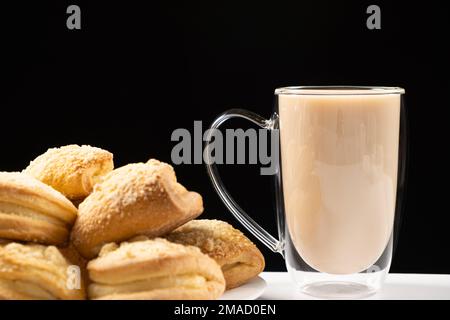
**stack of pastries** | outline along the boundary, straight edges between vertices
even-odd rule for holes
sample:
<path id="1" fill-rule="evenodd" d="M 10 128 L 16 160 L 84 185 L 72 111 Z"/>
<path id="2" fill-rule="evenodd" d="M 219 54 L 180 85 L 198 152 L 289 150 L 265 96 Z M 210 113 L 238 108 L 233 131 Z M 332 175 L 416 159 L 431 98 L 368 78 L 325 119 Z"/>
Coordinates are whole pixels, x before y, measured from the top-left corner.
<path id="1" fill-rule="evenodd" d="M 145 163 L 129 164 L 114 170 L 112 154 L 105 150 L 89 146 L 70 145 L 51 149 L 38 157 L 22 172 L 0 172 L 0 299 L 168 299 L 172 300 L 197 299 L 217 299 L 228 289 L 238 287 L 258 275 L 264 268 L 264 258 L 256 246 L 238 230 L 225 222 L 216 220 L 195 220 L 203 211 L 202 197 L 196 192 L 189 191 L 178 182 L 173 168 L 168 164 L 152 159 Z"/>

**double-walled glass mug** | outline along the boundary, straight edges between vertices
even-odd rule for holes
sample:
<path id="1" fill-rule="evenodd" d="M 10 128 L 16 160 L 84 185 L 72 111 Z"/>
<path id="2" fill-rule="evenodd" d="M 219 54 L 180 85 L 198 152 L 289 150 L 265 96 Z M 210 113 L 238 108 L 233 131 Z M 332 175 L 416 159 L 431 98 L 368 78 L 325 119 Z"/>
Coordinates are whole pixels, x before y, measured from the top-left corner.
<path id="1" fill-rule="evenodd" d="M 268 121 L 257 114 L 241 109 L 232 109 L 219 116 L 210 127 L 216 129 L 229 118 L 238 117 L 246 119 L 268 130 L 279 130 L 279 162 L 275 179 L 279 239 L 274 238 L 243 211 L 226 190 L 222 183 L 215 165 L 206 151 L 207 169 L 215 189 L 226 206 L 237 219 L 266 246 L 284 256 L 288 272 L 302 291 L 313 296 L 329 298 L 355 298 L 367 296 L 377 291 L 382 285 L 390 267 L 394 240 L 399 219 L 405 175 L 406 141 L 406 121 L 402 102 L 404 89 L 395 87 L 286 87 L 275 90 L 275 104 L 273 116 Z"/>

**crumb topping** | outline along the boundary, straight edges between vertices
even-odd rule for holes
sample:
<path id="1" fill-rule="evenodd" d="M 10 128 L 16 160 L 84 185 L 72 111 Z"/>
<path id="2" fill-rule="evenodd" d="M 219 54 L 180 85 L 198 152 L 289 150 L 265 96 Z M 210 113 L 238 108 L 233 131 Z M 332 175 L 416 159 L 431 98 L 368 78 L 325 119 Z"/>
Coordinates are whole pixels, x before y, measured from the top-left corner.
<path id="1" fill-rule="evenodd" d="M 202 252 L 197 248 L 173 243 L 161 238 L 156 238 L 151 240 L 136 241 L 136 239 L 130 242 L 122 242 L 119 246 L 115 243 L 110 243 L 103 246 L 98 259 L 119 260 L 132 260 L 136 258 L 143 259 L 156 260 L 167 257 L 184 255 L 193 253 L 198 254 Z"/>
<path id="2" fill-rule="evenodd" d="M 206 254 L 220 262 L 237 256 L 250 247 L 255 247 L 255 245 L 240 231 L 234 228 L 229 224 L 223 221 L 217 220 L 201 220 L 193 220 L 178 228 L 165 237 L 170 241 L 177 243 L 194 246 L 200 248 L 202 252 Z"/>

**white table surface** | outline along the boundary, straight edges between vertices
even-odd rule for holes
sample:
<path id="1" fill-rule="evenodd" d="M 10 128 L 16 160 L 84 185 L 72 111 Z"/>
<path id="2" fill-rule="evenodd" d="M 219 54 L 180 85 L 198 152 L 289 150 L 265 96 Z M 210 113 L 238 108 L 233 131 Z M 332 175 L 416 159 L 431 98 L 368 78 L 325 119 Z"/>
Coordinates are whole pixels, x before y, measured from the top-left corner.
<path id="1" fill-rule="evenodd" d="M 388 274 L 384 287 L 381 291 L 364 299 L 387 299 L 385 300 L 398 299 L 402 300 L 419 299 L 450 300 L 450 275 L 412 274 Z M 267 286 L 264 292 L 259 299 L 269 299 L 274 300 L 285 299 L 306 300 L 317 299 L 308 295 L 302 293 L 295 288 L 291 279 L 287 272 L 263 272 L 260 276 L 266 281 Z"/>

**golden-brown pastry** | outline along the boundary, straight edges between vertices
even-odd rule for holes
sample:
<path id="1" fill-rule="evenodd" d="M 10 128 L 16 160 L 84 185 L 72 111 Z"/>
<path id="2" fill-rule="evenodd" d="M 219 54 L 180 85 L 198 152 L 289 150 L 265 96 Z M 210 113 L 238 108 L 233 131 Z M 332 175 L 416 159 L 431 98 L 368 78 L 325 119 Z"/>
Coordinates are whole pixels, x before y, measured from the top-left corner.
<path id="1" fill-rule="evenodd" d="M 227 223 L 223 221 L 215 220 L 193 220 L 175 230 L 166 237 L 169 240 L 177 243 L 199 247 L 203 253 L 207 254 L 216 261 L 221 266 L 226 282 L 226 288 L 229 289 L 237 287 L 255 277 L 264 270 L 265 262 L 263 255 L 259 250 L 244 234 Z"/>
<path id="2" fill-rule="evenodd" d="M 88 294 L 91 299 L 111 299 L 115 300 L 130 299 L 160 300 L 211 299 L 216 299 L 224 292 L 225 282 L 220 266 L 212 259 L 195 247 L 179 245 L 160 238 L 150 240 L 142 240 L 130 242 L 124 242 L 119 246 L 114 243 L 108 244 L 103 247 L 98 258 L 89 262 L 87 268 L 92 282 L 88 289 Z"/>
<path id="3" fill-rule="evenodd" d="M 84 198 L 92 192 L 93 187 L 102 177 L 113 169 L 113 155 L 108 151 L 98 148 L 85 145 L 81 146 L 75 145 L 69 145 L 58 148 L 53 148 L 41 155 L 31 162 L 24 172 L 51 186 L 58 191 L 65 195 L 68 199 L 77 201 Z"/>
<path id="4" fill-rule="evenodd" d="M 41 299 L 45 300 L 50 299 L 85 299 L 85 293 L 83 285 L 75 278 L 72 283 L 70 277 L 72 274 L 69 268 L 73 268 L 61 254 L 56 247 L 31 244 L 27 245 L 23 245 L 18 243 L 10 243 L 6 245 L 0 245 L 0 299 L 11 299 L 15 300 L 22 299 Z M 81 284 L 77 289 L 77 283 Z"/>
<path id="5" fill-rule="evenodd" d="M 184 223 L 200 215 L 203 210 L 202 197 L 194 192 L 188 192 L 182 185 L 178 183 L 173 169 L 170 165 L 151 159 L 148 163 L 142 163 L 130 164 L 115 170 L 104 177 L 103 181 L 95 186 L 93 192 L 79 205 L 79 215 L 72 232 L 72 241 L 81 254 L 87 258 L 92 258 L 96 256 L 104 244 L 111 242 L 120 242 L 139 235 L 146 235 L 150 237 L 156 237 L 166 234 Z"/>
<path id="6" fill-rule="evenodd" d="M 49 186 L 34 178 L 23 173 L 13 172 L 0 172 L 0 238 L 23 241 L 38 242 L 44 244 L 63 244 L 68 238 L 70 229 L 77 215 L 77 210 L 70 201 L 61 194 Z"/>

